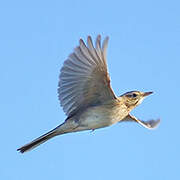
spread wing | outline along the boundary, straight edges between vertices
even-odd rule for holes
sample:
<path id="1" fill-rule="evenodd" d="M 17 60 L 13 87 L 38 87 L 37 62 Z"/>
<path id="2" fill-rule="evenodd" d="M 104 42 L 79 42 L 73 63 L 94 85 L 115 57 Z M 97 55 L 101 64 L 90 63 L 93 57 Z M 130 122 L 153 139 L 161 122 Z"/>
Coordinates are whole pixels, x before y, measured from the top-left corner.
<path id="1" fill-rule="evenodd" d="M 96 41 L 96 46 L 93 45 L 92 40 L 90 36 L 88 36 L 87 41 L 87 47 L 81 38 L 79 42 L 79 46 L 75 48 L 73 53 L 69 55 L 69 57 L 65 61 L 61 70 L 59 78 L 59 86 L 58 91 L 60 103 L 63 108 L 64 112 L 69 116 L 74 112 L 79 110 L 81 108 L 93 105 L 101 104 L 105 101 L 116 98 L 110 85 L 110 79 L 107 70 L 106 55 L 106 51 L 108 43 L 108 37 L 105 38 L 101 48 L 101 37 L 102 36 L 98 35 Z"/>
<path id="2" fill-rule="evenodd" d="M 144 127 L 149 129 L 153 129 L 157 127 L 159 125 L 160 121 L 160 119 L 156 120 L 143 121 L 136 118 L 136 117 L 129 114 L 130 115 L 126 116 L 127 117 L 123 119 L 122 122 L 125 121 L 134 121 L 138 123 Z"/>

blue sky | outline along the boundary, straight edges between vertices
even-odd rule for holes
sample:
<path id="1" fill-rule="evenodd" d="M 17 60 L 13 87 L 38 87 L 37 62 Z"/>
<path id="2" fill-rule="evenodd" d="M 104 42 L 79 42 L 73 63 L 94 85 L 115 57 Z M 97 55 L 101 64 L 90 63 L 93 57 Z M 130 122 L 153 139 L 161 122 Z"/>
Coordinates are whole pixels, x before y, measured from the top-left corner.
<path id="1" fill-rule="evenodd" d="M 0 72 L 1 92 L 0 96 L 1 142 L 1 153 L 0 178 L 18 180 L 45 179 L 79 180 L 84 179 L 88 180 L 93 179 L 103 180 L 116 179 L 129 179 L 148 180 L 157 179 L 161 180 L 180 179 L 179 169 L 180 165 L 180 134 L 179 130 L 180 124 L 179 112 L 180 90 L 180 2 L 176 0 L 168 1 L 164 0 L 154 1 L 133 0 L 125 1 L 85 1 L 81 0 L 41 1 L 15 1 L 0 1 Z M 88 131 L 60 136 L 23 155 L 15 151 L 19 147 L 53 128 L 64 121 L 65 115 L 59 104 L 57 96 L 57 88 L 59 72 L 63 62 L 78 43 L 80 37 L 86 39 L 87 35 L 92 35 L 94 40 L 97 34 L 110 37 L 108 52 L 108 66 L 113 89 L 117 95 L 131 90 L 154 91 L 154 95 L 150 96 L 131 113 L 144 120 L 161 118 L 161 124 L 156 130 L 150 131 L 134 123 L 120 123 L 110 127 L 97 130 L 92 133 Z"/>

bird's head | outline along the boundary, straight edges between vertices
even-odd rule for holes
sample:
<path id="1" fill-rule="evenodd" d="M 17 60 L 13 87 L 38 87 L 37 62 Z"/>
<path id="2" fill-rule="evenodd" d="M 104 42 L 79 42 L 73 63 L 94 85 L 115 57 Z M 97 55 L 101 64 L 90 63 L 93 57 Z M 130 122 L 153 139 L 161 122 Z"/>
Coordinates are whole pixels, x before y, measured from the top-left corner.
<path id="1" fill-rule="evenodd" d="M 122 99 L 128 108 L 132 109 L 134 108 L 142 102 L 145 97 L 153 93 L 154 92 L 145 92 L 135 91 L 132 91 L 128 92 L 122 95 L 121 96 Z"/>

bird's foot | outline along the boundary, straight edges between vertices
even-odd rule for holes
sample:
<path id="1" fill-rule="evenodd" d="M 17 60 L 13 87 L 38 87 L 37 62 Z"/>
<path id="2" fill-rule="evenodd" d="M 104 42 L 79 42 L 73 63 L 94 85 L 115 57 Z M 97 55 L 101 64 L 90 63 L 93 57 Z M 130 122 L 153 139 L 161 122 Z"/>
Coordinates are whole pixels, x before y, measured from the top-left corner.
<path id="1" fill-rule="evenodd" d="M 91 133 L 93 133 L 95 129 L 93 129 L 92 128 Z"/>

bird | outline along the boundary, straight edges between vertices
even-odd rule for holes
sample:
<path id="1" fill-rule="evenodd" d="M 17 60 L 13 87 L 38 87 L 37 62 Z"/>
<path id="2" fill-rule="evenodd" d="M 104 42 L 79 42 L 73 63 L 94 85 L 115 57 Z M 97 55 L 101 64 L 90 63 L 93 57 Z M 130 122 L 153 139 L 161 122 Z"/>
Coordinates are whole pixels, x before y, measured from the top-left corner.
<path id="1" fill-rule="evenodd" d="M 154 129 L 159 123 L 161 119 L 145 121 L 141 120 L 130 114 L 131 111 L 141 103 L 144 99 L 146 97 L 154 92 L 149 92 L 133 91 L 127 92 L 119 96 L 116 96 L 111 87 L 110 82 L 110 78 L 107 67 L 107 47 L 109 39 L 108 35 L 101 44 L 101 35 L 98 35 L 94 43 L 93 43 L 91 35 L 87 37 L 87 44 L 81 39 L 79 40 L 79 44 L 64 62 L 64 63 L 60 71 L 58 87 L 58 97 L 61 105 L 67 117 L 64 122 L 52 130 L 29 143 L 16 150 L 22 153 L 29 151 L 50 139 L 56 136 L 64 134 L 69 133 L 87 130 L 95 130 L 99 128 L 103 128 L 121 122 L 136 122 L 146 128 L 150 129 Z"/>

